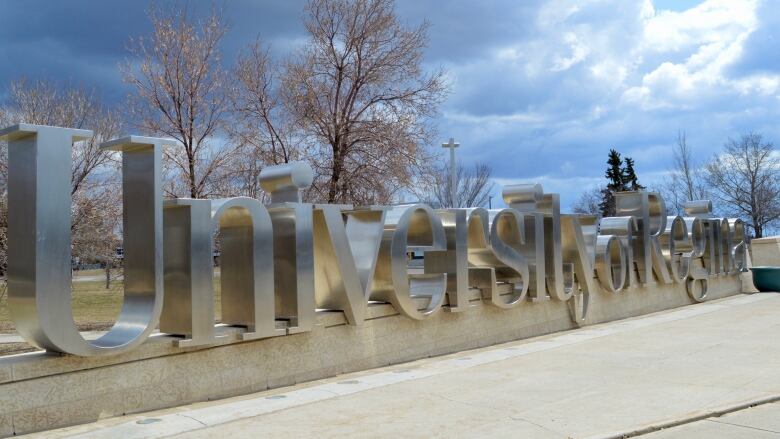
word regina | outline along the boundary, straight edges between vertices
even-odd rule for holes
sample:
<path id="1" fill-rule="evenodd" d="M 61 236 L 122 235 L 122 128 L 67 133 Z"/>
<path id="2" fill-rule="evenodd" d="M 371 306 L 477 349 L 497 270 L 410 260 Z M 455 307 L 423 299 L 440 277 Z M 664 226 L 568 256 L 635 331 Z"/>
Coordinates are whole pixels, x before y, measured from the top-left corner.
<path id="1" fill-rule="evenodd" d="M 435 210 L 424 204 L 364 207 L 302 203 L 301 191 L 312 183 L 312 170 L 302 162 L 269 167 L 261 173 L 261 186 L 270 196 L 270 205 L 248 197 L 213 200 L 193 199 L 162 200 L 161 151 L 171 140 L 133 136 L 105 142 L 100 148 L 122 152 L 124 268 L 124 298 L 118 321 L 103 337 L 86 341 L 76 328 L 71 311 L 70 163 L 72 143 L 93 136 L 86 130 L 22 124 L 0 130 L 0 137 L 9 143 L 8 218 L 8 305 L 18 331 L 30 343 L 42 349 L 82 356 L 117 354 L 137 348 L 157 326 L 161 332 L 178 335 L 178 346 L 206 346 L 220 341 L 214 323 L 213 258 L 215 231 L 220 239 L 222 324 L 246 327 L 237 339 L 248 340 L 311 331 L 318 309 L 342 310 L 350 325 L 361 325 L 366 317 L 368 301 L 389 302 L 401 315 L 424 320 L 438 311 L 465 312 L 479 303 L 509 309 L 527 302 L 551 300 L 569 302 L 573 320 L 584 323 L 591 293 L 615 294 L 638 285 L 683 283 L 694 300 L 706 299 L 708 279 L 717 275 L 733 275 L 746 269 L 745 225 L 738 219 L 711 218 L 709 201 L 689 202 L 685 217 L 667 216 L 663 198 L 652 192 L 616 193 L 617 217 L 561 214 L 558 194 L 545 193 L 537 183 L 504 187 L 503 196 L 508 208 L 488 210 L 481 208 Z"/>

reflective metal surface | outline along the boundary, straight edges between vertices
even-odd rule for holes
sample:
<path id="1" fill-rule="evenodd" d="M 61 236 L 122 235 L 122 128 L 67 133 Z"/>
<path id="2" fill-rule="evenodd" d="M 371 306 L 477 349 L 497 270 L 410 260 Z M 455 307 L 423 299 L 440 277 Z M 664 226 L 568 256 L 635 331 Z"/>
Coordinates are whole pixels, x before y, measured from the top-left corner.
<path id="1" fill-rule="evenodd" d="M 436 212 L 442 220 L 447 240 L 447 251 L 426 253 L 424 264 L 426 273 L 446 273 L 448 282 L 447 296 L 449 306 L 444 308 L 454 312 L 466 311 L 470 306 L 479 306 L 479 302 L 469 302 L 469 287 L 479 288 L 482 292 L 483 297 L 499 308 L 511 308 L 522 302 L 528 291 L 529 270 L 527 263 L 519 251 L 524 242 L 523 216 L 513 209 L 495 210 L 488 211 L 482 208 L 472 209 L 452 209 L 440 210 Z M 505 283 L 512 286 L 511 293 L 502 295 L 498 286 Z"/>
<path id="2" fill-rule="evenodd" d="M 8 141 L 8 307 L 18 332 L 30 343 L 39 348 L 82 355 L 90 351 L 88 344 L 79 334 L 72 320 L 70 281 L 70 237 L 71 175 L 70 171 L 72 142 L 91 137 L 91 131 L 21 124 L 0 131 L 0 139 Z"/>
<path id="3" fill-rule="evenodd" d="M 215 336 L 214 318 L 215 314 L 214 306 L 215 302 L 213 283 L 213 228 L 211 216 L 211 201 L 199 199 L 176 199 L 164 201 L 163 213 L 164 235 L 164 280 L 165 296 L 163 310 L 160 320 L 160 332 L 186 336 L 177 342 L 178 346 L 186 347 L 212 344 L 222 338 Z"/>
<path id="4" fill-rule="evenodd" d="M 627 277 L 626 272 L 628 268 L 625 248 L 619 237 L 614 235 L 597 236 L 596 247 L 596 268 L 600 283 L 607 291 L 615 293 L 622 290 Z"/>
<path id="5" fill-rule="evenodd" d="M 683 252 L 682 257 L 690 259 L 689 266 L 689 276 L 686 282 L 686 287 L 690 297 L 700 302 L 705 300 L 708 292 L 708 271 L 705 267 L 703 258 L 707 241 L 707 235 L 705 232 L 704 221 L 698 217 L 689 217 L 687 216 L 682 218 L 686 225 L 688 238 L 675 245 Z"/>
<path id="6" fill-rule="evenodd" d="M 163 305 L 162 204 L 162 146 L 174 144 L 174 140 L 136 136 L 130 136 L 103 143 L 100 148 L 122 152 L 123 220 L 123 250 L 124 301 L 118 319 L 109 332 L 92 342 L 93 346 L 115 353 L 120 350 L 130 350 L 127 346 L 140 344 L 157 326 Z"/>
<path id="7" fill-rule="evenodd" d="M 538 204 L 542 201 L 543 195 L 543 189 L 541 184 L 532 183 L 528 184 L 516 184 L 507 186 L 502 189 L 502 197 L 507 205 L 512 207 L 520 211 L 535 211 Z"/>
<path id="8" fill-rule="evenodd" d="M 667 213 L 666 205 L 660 194 L 653 192 L 647 192 L 648 208 L 648 213 L 647 244 L 650 248 L 651 265 L 658 281 L 665 284 L 671 283 L 672 280 L 660 246 L 660 238 L 666 229 Z"/>
<path id="9" fill-rule="evenodd" d="M 245 340 L 284 335 L 285 329 L 277 329 L 275 321 L 279 312 L 277 303 L 275 307 L 275 247 L 271 217 L 267 209 L 257 200 L 246 197 L 239 197 L 211 201 L 211 218 L 212 228 L 218 229 L 220 238 L 222 322 L 228 324 L 248 327 L 248 332 L 240 335 Z"/>
<path id="10" fill-rule="evenodd" d="M 282 203 L 286 202 L 299 203 L 302 201 L 301 190 L 309 187 L 313 181 L 313 172 L 310 166 L 304 162 L 292 162 L 274 166 L 268 166 L 262 169 L 259 178 L 260 187 L 271 196 L 271 203 Z"/>
<path id="11" fill-rule="evenodd" d="M 685 220 L 681 217 L 677 216 L 669 216 L 667 219 L 666 229 L 659 239 L 661 245 L 664 258 L 668 263 L 671 279 L 676 283 L 683 282 L 687 279 L 690 273 L 690 269 L 691 257 L 690 253 L 691 249 L 690 238 Z"/>
<path id="12" fill-rule="evenodd" d="M 706 237 L 705 244 L 705 248 L 703 256 L 703 261 L 709 275 L 714 275 L 722 272 L 722 254 L 720 248 L 722 244 L 721 237 L 721 220 L 717 218 L 712 218 L 708 219 L 701 219 Z"/>
<path id="13" fill-rule="evenodd" d="M 342 310 L 351 325 L 359 325 L 364 321 L 370 285 L 374 275 L 382 236 L 384 219 L 386 208 L 376 207 L 353 209 L 349 206 L 324 205 L 315 205 L 313 220 L 314 244 L 315 292 L 316 308 L 321 309 Z"/>
<path id="14" fill-rule="evenodd" d="M 77 330 L 72 318 L 70 282 L 71 149 L 73 141 L 91 137 L 90 131 L 22 124 L 0 131 L 0 137 L 9 141 L 9 308 L 18 331 L 33 345 L 48 350 L 84 356 L 112 354 L 131 350 L 145 339 L 156 326 L 162 306 L 162 246 L 161 145 L 165 139 L 130 137 L 105 143 L 101 147 L 122 151 L 122 162 L 125 258 L 125 289 L 123 305 L 118 320 L 106 334 L 94 341 L 86 341 Z"/>
<path id="15" fill-rule="evenodd" d="M 530 272 L 528 264 L 521 252 L 526 241 L 523 215 L 512 209 L 494 210 L 489 212 L 490 235 L 489 248 L 493 254 L 492 259 L 487 252 L 471 252 L 469 256 L 470 262 L 479 267 L 491 267 L 489 286 L 490 290 L 489 296 L 492 304 L 500 308 L 509 308 L 515 306 L 524 300 L 528 291 Z M 512 284 L 512 294 L 505 297 L 500 295 L 497 287 L 499 282 Z M 486 282 L 484 268 L 479 271 L 474 271 L 474 277 L 480 280 L 476 285 L 483 286 Z"/>
<path id="16" fill-rule="evenodd" d="M 720 219 L 720 230 L 719 235 L 720 239 L 718 242 L 718 251 L 719 253 L 721 273 L 731 273 L 735 271 L 734 266 L 735 264 L 732 255 L 732 234 L 729 226 L 729 222 L 727 218 Z"/>
<path id="17" fill-rule="evenodd" d="M 542 200 L 538 204 L 539 211 L 544 215 L 545 227 L 544 237 L 547 275 L 547 288 L 552 298 L 561 301 L 567 301 L 574 295 L 574 286 L 573 281 L 574 271 L 572 263 L 564 263 L 562 255 L 561 218 L 559 194 L 552 194 L 544 194 Z"/>
<path id="18" fill-rule="evenodd" d="M 686 282 L 686 286 L 689 296 L 694 300 L 701 303 L 707 299 L 709 284 L 708 278 L 706 271 L 692 270 L 690 276 Z"/>
<path id="19" fill-rule="evenodd" d="M 276 317 L 288 322 L 287 333 L 294 333 L 310 331 L 314 323 L 315 311 L 315 291 L 313 217 L 313 205 L 302 203 L 302 190 L 306 189 L 313 182 L 313 173 L 309 165 L 304 162 L 292 162 L 285 164 L 266 167 L 260 172 L 260 186 L 271 196 L 271 203 L 268 208 L 273 226 L 273 262 Z"/>
<path id="20" fill-rule="evenodd" d="M 671 283 L 672 281 L 662 254 L 659 239 L 666 228 L 666 209 L 664 199 L 658 194 L 653 192 L 634 191 L 630 192 L 619 192 L 615 194 L 617 216 L 631 216 L 636 219 L 639 232 L 634 241 L 635 245 L 634 250 L 640 282 L 647 284 L 655 283 L 656 279 L 663 283 Z"/>
<path id="21" fill-rule="evenodd" d="M 635 218 L 631 216 L 620 216 L 618 217 L 609 217 L 601 219 L 600 228 L 600 234 L 604 236 L 616 236 L 620 241 L 624 249 L 626 263 L 625 278 L 622 283 L 624 287 L 628 288 L 637 284 L 637 272 L 638 268 L 634 258 L 634 254 L 637 247 L 633 241 L 638 234 L 638 226 Z"/>
<path id="22" fill-rule="evenodd" d="M 705 240 L 704 227 L 702 222 L 699 218 L 693 217 L 683 217 L 683 220 L 686 226 L 686 239 L 680 241 L 675 244 L 677 249 L 685 255 L 692 259 L 695 258 L 700 258 L 703 256 L 705 248 Z"/>
<path id="23" fill-rule="evenodd" d="M 544 196 L 542 186 L 538 184 L 517 184 L 504 187 L 502 191 L 502 196 L 506 204 L 522 214 L 524 234 L 527 238 L 519 249 L 521 253 L 528 262 L 530 275 L 529 294 L 533 302 L 548 300 L 546 274 L 547 274 L 545 246 L 545 214 L 539 211 L 538 206 Z"/>
<path id="24" fill-rule="evenodd" d="M 402 314 L 408 317 L 419 320 L 427 317 L 439 310 L 444 300 L 447 283 L 447 274 L 426 273 L 419 269 L 409 268 L 409 253 L 422 253 L 446 250 L 446 238 L 441 220 L 429 206 L 421 204 L 404 206 L 395 206 L 387 211 L 375 274 L 371 288 L 370 299 L 389 302 Z"/>
<path id="25" fill-rule="evenodd" d="M 638 284 L 683 283 L 692 300 L 706 301 L 711 276 L 732 276 L 746 269 L 745 227 L 741 220 L 712 217 L 710 201 L 687 202 L 684 217 L 666 216 L 663 198 L 649 191 L 616 193 L 617 217 L 561 214 L 558 194 L 545 194 L 538 183 L 506 186 L 502 195 L 510 208 L 487 210 L 481 208 L 433 210 L 425 204 L 363 207 L 303 204 L 302 193 L 312 182 L 312 170 L 302 162 L 264 168 L 260 178 L 262 187 L 270 196 L 270 205 L 245 197 L 216 200 L 161 200 L 161 152 L 164 139 L 129 137 L 105 143 L 102 147 L 122 151 L 124 226 L 125 297 L 118 321 L 106 335 L 92 342 L 84 340 L 76 329 L 70 308 L 70 159 L 72 141 L 92 135 L 87 131 L 22 124 L 0 131 L 9 144 L 9 309 L 20 333 L 33 344 L 48 350 L 86 356 L 125 352 L 141 343 L 158 324 L 162 332 L 180 336 L 178 347 L 207 346 L 221 340 L 215 335 L 213 274 L 215 248 L 220 250 L 222 323 L 248 327 L 239 337 L 244 340 L 284 335 L 313 329 L 316 309 L 343 311 L 349 325 L 360 325 L 367 318 L 368 300 L 391 303 L 401 315 L 421 321 L 441 309 L 465 314 L 485 301 L 500 309 L 514 308 L 530 297 L 533 302 L 553 298 L 567 307 L 577 325 L 587 323 L 592 293 L 619 293 Z M 481 291 L 481 300 L 472 294 L 475 287 Z"/>
<path id="26" fill-rule="evenodd" d="M 573 277 L 571 281 L 572 288 L 572 300 L 569 300 L 569 307 L 572 314 L 572 320 L 579 324 L 583 323 L 587 317 L 589 309 L 590 295 L 595 293 L 597 289 L 594 277 L 594 264 L 599 256 L 598 247 L 593 247 L 598 243 L 597 232 L 598 216 L 590 215 L 563 215 L 561 219 L 562 225 L 562 237 L 563 261 L 573 267 L 573 274 L 576 278 L 576 284 Z"/>
<path id="27" fill-rule="evenodd" d="M 273 226 L 273 254 L 274 286 L 277 318 L 289 321 L 288 333 L 293 333 L 310 331 L 314 323 L 315 313 L 313 228 L 313 208 L 312 204 L 292 203 L 270 204 L 268 208 Z"/>
<path id="28" fill-rule="evenodd" d="M 744 223 L 741 219 L 735 218 L 727 218 L 730 237 L 732 246 L 730 250 L 733 263 L 733 271 L 738 272 L 743 272 L 747 270 L 747 248 L 745 238 L 745 228 Z"/>
<path id="29" fill-rule="evenodd" d="M 443 224 L 447 244 L 446 251 L 430 252 L 425 256 L 424 263 L 425 272 L 432 273 L 447 273 L 447 305 L 444 309 L 451 312 L 461 312 L 467 310 L 470 305 L 469 300 L 469 241 L 475 239 L 484 241 L 487 233 L 487 221 L 483 222 L 480 213 L 485 211 L 481 208 L 478 213 L 464 209 L 441 209 L 436 211 Z M 476 236 L 472 238 L 472 227 L 477 227 Z"/>
<path id="30" fill-rule="evenodd" d="M 709 218 L 712 213 L 712 202 L 709 200 L 696 200 L 692 201 L 688 201 L 683 203 L 684 213 L 686 217 L 705 218 Z"/>

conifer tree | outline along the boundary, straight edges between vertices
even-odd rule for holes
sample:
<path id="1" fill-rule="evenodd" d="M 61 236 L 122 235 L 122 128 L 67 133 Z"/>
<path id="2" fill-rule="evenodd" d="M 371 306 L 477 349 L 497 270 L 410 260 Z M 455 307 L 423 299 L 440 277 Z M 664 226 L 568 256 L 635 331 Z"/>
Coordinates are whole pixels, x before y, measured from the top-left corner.
<path id="1" fill-rule="evenodd" d="M 646 188 L 644 186 L 638 183 L 638 178 L 635 172 L 634 167 L 634 160 L 629 157 L 625 157 L 624 182 L 625 190 L 638 191 Z"/>
<path id="2" fill-rule="evenodd" d="M 615 203 L 615 192 L 638 191 L 646 188 L 639 183 L 634 167 L 635 163 L 633 159 L 629 157 L 625 157 L 625 163 L 619 152 L 614 149 L 610 149 L 607 162 L 608 166 L 605 175 L 608 182 L 606 186 L 601 190 L 602 200 L 599 204 L 600 211 L 603 217 L 611 216 L 615 216 L 616 212 Z"/>
<path id="3" fill-rule="evenodd" d="M 625 183 L 626 179 L 625 171 L 623 167 L 623 161 L 619 152 L 612 148 L 609 153 L 607 162 L 608 166 L 605 175 L 608 181 L 607 186 L 602 191 L 602 200 L 599 206 L 601 213 L 603 217 L 611 216 L 615 216 L 615 201 L 614 192 L 626 191 L 626 187 Z"/>
<path id="4" fill-rule="evenodd" d="M 623 167 L 623 161 L 619 152 L 612 148 L 609 153 L 607 162 L 608 166 L 605 175 L 608 181 L 607 187 L 615 191 L 624 191 L 626 178 L 625 171 Z"/>

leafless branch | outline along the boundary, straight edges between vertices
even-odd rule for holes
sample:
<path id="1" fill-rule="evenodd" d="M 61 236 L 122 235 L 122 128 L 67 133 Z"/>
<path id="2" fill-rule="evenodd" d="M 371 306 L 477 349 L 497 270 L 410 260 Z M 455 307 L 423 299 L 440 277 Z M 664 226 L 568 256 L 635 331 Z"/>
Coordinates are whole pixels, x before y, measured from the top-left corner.
<path id="1" fill-rule="evenodd" d="M 11 83 L 7 105 L 0 110 L 0 118 L 3 126 L 23 122 L 37 124 L 89 129 L 95 133 L 92 139 L 74 143 L 72 151 L 71 194 L 73 198 L 71 231 L 74 238 L 73 255 L 78 258 L 88 255 L 91 260 L 101 262 L 114 253 L 120 226 L 121 211 L 116 208 L 121 202 L 116 163 L 113 154 L 99 149 L 100 143 L 117 136 L 122 128 L 121 120 L 116 112 L 102 104 L 100 98 L 93 91 L 80 87 L 43 80 L 33 81 L 19 79 Z M 6 248 L 7 214 L 7 152 L 3 144 L 0 154 L 0 274 L 4 273 L 7 261 Z M 88 243 L 83 238 L 90 235 L 92 242 Z"/>
<path id="2" fill-rule="evenodd" d="M 176 165 L 168 168 L 170 177 L 182 180 L 168 184 L 168 190 L 180 195 L 180 191 L 193 198 L 202 198 L 219 192 L 215 184 L 221 169 L 235 153 L 233 149 L 214 145 L 214 136 L 221 129 L 227 104 L 224 81 L 225 75 L 220 66 L 221 58 L 219 44 L 227 29 L 215 8 L 205 19 L 191 19 L 185 6 L 170 10 L 152 9 L 149 14 L 154 29 L 151 37 L 132 40 L 129 49 L 135 59 L 127 61 L 122 67 L 124 80 L 136 89 L 129 97 L 131 115 L 138 128 L 150 134 L 171 137 L 181 142 L 179 147 L 166 149 L 166 159 Z"/>
<path id="3" fill-rule="evenodd" d="M 724 146 L 723 152 L 714 158 L 706 167 L 706 179 L 711 187 L 715 200 L 726 214 L 748 218 L 746 224 L 756 238 L 762 237 L 767 228 L 773 226 L 780 218 L 780 159 L 772 143 L 764 140 L 761 134 L 749 133 L 741 136 L 739 140 L 729 139 Z"/>
<path id="4" fill-rule="evenodd" d="M 409 30 L 402 25 L 395 14 L 393 0 L 311 0 L 306 7 L 305 27 L 309 35 L 309 44 L 285 65 L 281 95 L 286 109 L 300 125 L 307 139 L 316 147 L 309 155 L 317 176 L 312 198 L 329 202 L 379 203 L 389 201 L 400 190 L 409 188 L 417 172 L 429 165 L 429 155 L 424 146 L 431 141 L 435 133 L 430 121 L 447 92 L 442 70 L 427 75 L 421 68 L 422 53 L 427 39 L 427 23 Z"/>
<path id="5" fill-rule="evenodd" d="M 435 169 L 432 175 L 426 181 L 425 185 L 428 189 L 419 195 L 427 202 L 439 208 L 448 207 L 487 207 L 493 185 L 490 180 L 491 174 L 491 168 L 485 163 L 476 163 L 473 167 L 467 168 L 460 164 L 456 167 L 455 175 L 456 197 L 453 203 L 449 166 L 443 166 Z"/>
<path id="6" fill-rule="evenodd" d="M 710 198 L 704 176 L 705 169 L 695 161 L 692 150 L 688 143 L 685 131 L 679 131 L 676 143 L 673 152 L 673 166 L 669 173 L 669 178 L 658 188 L 664 197 L 670 214 L 683 214 L 683 202 Z"/>

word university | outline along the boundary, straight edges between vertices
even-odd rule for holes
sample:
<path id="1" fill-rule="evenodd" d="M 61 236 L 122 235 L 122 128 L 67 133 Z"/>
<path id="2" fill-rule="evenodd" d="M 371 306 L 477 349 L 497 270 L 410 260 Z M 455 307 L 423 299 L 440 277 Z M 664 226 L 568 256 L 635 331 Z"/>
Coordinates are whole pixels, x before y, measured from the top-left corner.
<path id="1" fill-rule="evenodd" d="M 92 131 L 23 124 L 0 130 L 0 138 L 9 141 L 8 298 L 10 313 L 19 333 L 31 344 L 45 350 L 81 356 L 113 355 L 135 349 L 156 329 L 178 337 L 176 343 L 181 348 L 280 336 L 311 331 L 318 310 L 341 310 L 350 326 L 364 323 L 370 301 L 389 303 L 407 318 L 423 320 L 442 310 L 465 314 L 476 305 L 507 309 L 548 300 L 567 302 L 573 320 L 584 323 L 591 295 L 595 293 L 622 295 L 632 288 L 644 295 L 667 285 L 682 283 L 695 301 L 706 300 L 709 280 L 716 276 L 735 276 L 746 267 L 745 228 L 739 219 L 712 218 L 708 200 L 688 203 L 685 216 L 667 216 L 664 200 L 656 192 L 616 192 L 617 217 L 561 214 L 558 194 L 544 193 L 540 184 L 511 185 L 502 189 L 507 209 L 434 209 L 424 204 L 367 207 L 302 203 L 301 191 L 312 184 L 312 170 L 302 162 L 264 168 L 260 185 L 271 196 L 269 205 L 252 198 L 162 200 L 162 148 L 171 140 L 132 136 L 105 142 L 100 148 L 122 152 L 124 268 L 124 296 L 120 315 L 111 329 L 97 340 L 86 341 L 78 331 L 71 312 L 70 168 L 72 143 L 92 136 Z M 244 327 L 228 341 L 215 330 L 213 277 L 215 237 L 220 241 L 222 325 Z M 477 289 L 479 300 L 470 300 Z"/>

